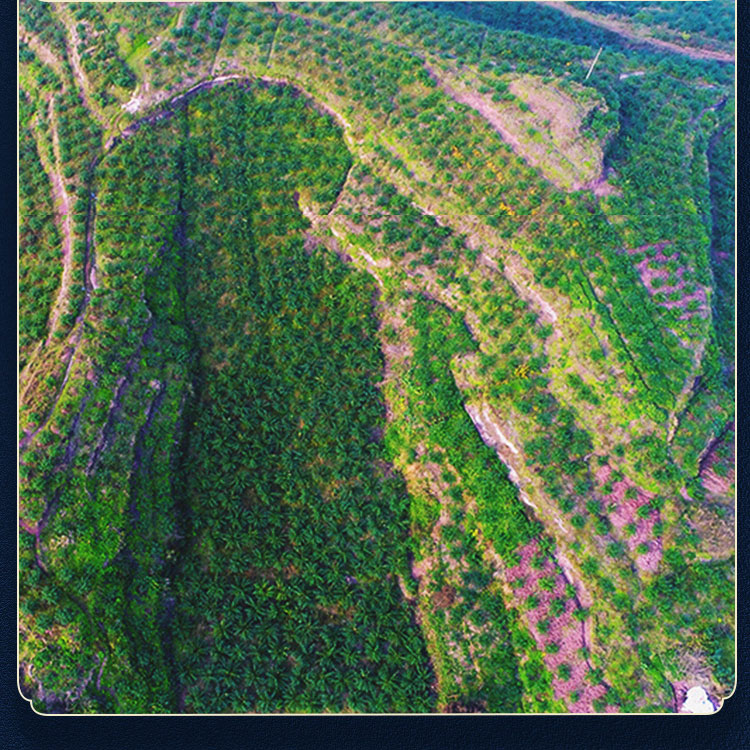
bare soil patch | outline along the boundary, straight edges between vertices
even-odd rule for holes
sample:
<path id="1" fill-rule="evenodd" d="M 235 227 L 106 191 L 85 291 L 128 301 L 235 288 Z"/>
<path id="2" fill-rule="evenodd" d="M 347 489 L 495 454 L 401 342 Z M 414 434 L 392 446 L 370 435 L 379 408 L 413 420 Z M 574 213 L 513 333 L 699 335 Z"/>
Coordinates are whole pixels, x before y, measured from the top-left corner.
<path id="1" fill-rule="evenodd" d="M 52 68 L 57 75 L 63 80 L 65 76 L 63 61 L 48 47 L 29 31 L 19 22 L 18 29 L 19 39 L 29 46 L 29 47 L 44 64 Z"/>
<path id="2" fill-rule="evenodd" d="M 425 62 L 425 69 L 447 95 L 456 101 L 473 109 L 495 129 L 514 152 L 532 166 L 540 169 L 547 180 L 564 190 L 573 191 L 590 188 L 598 195 L 610 194 L 615 189 L 606 183 L 606 177 L 603 173 L 603 150 L 597 141 L 584 135 L 580 129 L 584 115 L 596 104 L 592 101 L 584 105 L 553 85 L 543 83 L 539 77 L 529 75 L 517 77 L 510 84 L 510 91 L 527 104 L 527 110 L 521 110 L 516 102 L 494 102 L 489 94 L 483 94 L 455 76 L 436 70 Z"/>

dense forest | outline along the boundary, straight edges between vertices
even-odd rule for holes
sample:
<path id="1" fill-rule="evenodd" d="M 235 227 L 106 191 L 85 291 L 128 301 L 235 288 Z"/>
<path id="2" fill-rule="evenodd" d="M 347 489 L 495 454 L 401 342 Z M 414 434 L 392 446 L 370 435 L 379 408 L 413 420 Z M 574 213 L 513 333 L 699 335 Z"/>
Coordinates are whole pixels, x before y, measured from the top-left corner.
<path id="1" fill-rule="evenodd" d="M 306 223 L 295 203 L 296 188 L 325 203 L 330 202 L 351 163 L 336 128 L 290 90 L 234 87 L 218 96 L 210 92 L 188 102 L 165 123 L 117 146 L 97 168 L 97 283 L 84 347 L 98 385 L 76 394 L 78 451 L 70 465 L 37 466 L 31 477 L 48 497 L 58 491 L 63 509 L 44 532 L 57 539 L 75 538 L 96 506 L 95 529 L 85 546 L 64 544 L 46 557 L 45 568 L 61 570 L 59 576 L 44 578 L 40 598 L 24 595 L 25 608 L 44 622 L 52 605 L 70 598 L 99 619 L 101 632 L 85 632 L 83 612 L 69 611 L 67 627 L 80 626 L 81 647 L 99 643 L 91 657 L 109 661 L 111 680 L 125 683 L 114 705 L 102 686 L 80 697 L 119 710 L 269 711 L 274 710 L 429 710 L 429 667 L 423 643 L 395 581 L 405 562 L 405 489 L 396 477 L 390 478 L 377 433 L 384 411 L 373 382 L 382 367 L 371 312 L 372 284 L 323 252 L 305 253 L 302 231 Z M 47 675 L 49 654 L 42 650 L 32 666 L 53 692 L 62 674 Z M 116 415 L 104 408 L 108 381 L 115 390 Z M 78 649 L 71 648 L 61 663 L 73 669 Z M 408 681 L 399 678 L 405 661 L 414 665 Z M 154 624 L 148 631 L 137 624 L 144 618 Z"/>
<path id="2" fill-rule="evenodd" d="M 568 10 L 539 3 L 23 3 L 19 6 L 19 687 L 40 713 L 512 712 L 680 712 L 697 685 L 716 709 L 734 686 L 734 182 L 733 7 L 727 3 L 570 3 Z"/>

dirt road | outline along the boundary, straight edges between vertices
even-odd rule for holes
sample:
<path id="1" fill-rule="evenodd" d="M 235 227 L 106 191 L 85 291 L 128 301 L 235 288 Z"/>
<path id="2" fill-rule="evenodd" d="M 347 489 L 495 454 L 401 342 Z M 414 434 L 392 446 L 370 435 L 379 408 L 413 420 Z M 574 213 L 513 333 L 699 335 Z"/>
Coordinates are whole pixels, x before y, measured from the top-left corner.
<path id="1" fill-rule="evenodd" d="M 572 6 L 565 2 L 557 2 L 549 0 L 540 0 L 540 4 L 552 7 L 574 18 L 578 18 L 598 27 L 606 29 L 634 41 L 648 44 L 696 59 L 735 63 L 735 58 L 733 54 L 714 50 L 685 46 L 639 33 L 631 24 L 585 11 Z"/>

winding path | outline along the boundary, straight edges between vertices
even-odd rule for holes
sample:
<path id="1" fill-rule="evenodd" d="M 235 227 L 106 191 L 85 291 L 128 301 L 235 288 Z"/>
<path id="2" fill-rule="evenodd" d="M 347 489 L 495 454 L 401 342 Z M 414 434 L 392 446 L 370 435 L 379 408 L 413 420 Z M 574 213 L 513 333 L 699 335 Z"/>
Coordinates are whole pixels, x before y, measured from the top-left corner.
<path id="1" fill-rule="evenodd" d="M 108 123 L 99 106 L 94 102 L 91 92 L 91 86 L 81 64 L 81 60 L 78 50 L 80 39 L 75 25 L 68 15 L 68 9 L 62 4 L 56 4 L 55 9 L 67 32 L 68 37 L 67 50 L 73 72 L 78 84 L 79 92 L 85 106 L 101 126 L 106 129 Z"/>
<path id="2" fill-rule="evenodd" d="M 72 276 L 72 241 L 73 233 L 71 200 L 66 188 L 62 174 L 62 162 L 55 110 L 54 105 L 55 100 L 53 95 L 49 101 L 48 114 L 55 161 L 54 165 L 46 164 L 53 191 L 56 216 L 62 239 L 61 249 L 63 268 L 58 294 L 52 310 L 48 324 L 48 334 L 45 346 L 49 346 L 58 324 L 59 317 L 67 302 Z"/>
<path id="3" fill-rule="evenodd" d="M 55 220 L 61 236 L 61 247 L 62 270 L 57 296 L 50 308 L 47 324 L 47 338 L 36 345 L 20 375 L 19 382 L 22 403 L 32 381 L 27 376 L 33 368 L 33 364 L 45 349 L 49 347 L 58 328 L 59 317 L 66 305 L 72 277 L 72 220 L 70 200 L 62 176 L 59 140 L 54 109 L 54 96 L 50 96 L 48 103 L 48 118 L 52 140 L 54 163 L 51 163 L 40 134 L 36 127 L 31 128 L 42 167 L 50 183 Z"/>

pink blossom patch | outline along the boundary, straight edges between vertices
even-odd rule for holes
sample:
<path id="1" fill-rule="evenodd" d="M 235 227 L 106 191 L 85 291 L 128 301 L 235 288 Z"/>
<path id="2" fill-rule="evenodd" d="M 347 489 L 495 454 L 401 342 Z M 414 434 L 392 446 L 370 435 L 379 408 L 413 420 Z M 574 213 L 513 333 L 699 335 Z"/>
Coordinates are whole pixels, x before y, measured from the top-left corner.
<path id="1" fill-rule="evenodd" d="M 514 596 L 531 634 L 540 650 L 544 651 L 544 663 L 553 675 L 552 684 L 555 698 L 564 701 L 571 712 L 580 713 L 594 713 L 593 702 L 606 694 L 607 688 L 603 683 L 591 684 L 587 677 L 590 666 L 582 651 L 585 646 L 584 625 L 574 617 L 575 610 L 580 608 L 576 598 L 567 599 L 561 612 L 554 617 L 551 613 L 552 600 L 560 598 L 565 599 L 568 581 L 552 557 L 540 552 L 538 541 L 534 540 L 516 550 L 521 563 L 505 570 L 506 580 L 510 583 L 523 578 L 523 585 L 513 589 Z M 542 578 L 553 579 L 551 590 L 541 588 L 539 583 Z M 528 609 L 527 600 L 532 594 L 538 599 L 538 607 Z M 566 680 L 559 674 L 562 664 L 567 664 L 570 672 Z M 560 649 L 555 653 L 545 653 L 549 643 L 557 643 Z M 542 633 L 537 626 L 543 619 L 550 623 L 547 631 Z M 536 569 L 532 563 L 541 553 L 540 566 Z"/>
<path id="2" fill-rule="evenodd" d="M 729 492 L 735 481 L 735 472 L 734 467 L 735 463 L 734 448 L 734 444 L 732 435 L 735 428 L 733 421 L 728 429 L 732 432 L 725 440 L 728 440 L 731 447 L 731 459 L 722 476 L 715 471 L 714 467 L 719 461 L 716 451 L 721 441 L 716 441 L 701 462 L 699 475 L 705 489 L 710 492 L 717 495 L 725 495 Z"/>
<path id="3" fill-rule="evenodd" d="M 694 291 L 687 293 L 682 293 L 686 286 L 684 275 L 686 269 L 681 267 L 672 272 L 663 266 L 675 259 L 665 255 L 664 250 L 671 242 L 664 242 L 652 245 L 645 245 L 638 248 L 626 250 L 631 255 L 641 254 L 649 250 L 655 250 L 654 255 L 648 255 L 636 263 L 641 279 L 649 292 L 652 296 L 658 293 L 664 294 L 666 298 L 658 304 L 668 309 L 679 308 L 684 311 L 679 319 L 687 319 L 697 313 L 704 313 L 707 309 L 707 293 L 704 287 L 696 285 Z M 679 300 L 671 300 L 667 298 L 676 291 L 682 295 Z M 686 309 L 691 302 L 698 302 L 697 308 L 693 310 Z M 670 284 L 665 283 L 672 275 L 677 282 Z"/>
<path id="4" fill-rule="evenodd" d="M 610 522 L 621 535 L 625 537 L 625 527 L 632 523 L 635 527 L 635 532 L 625 539 L 630 554 L 637 554 L 635 561 L 640 570 L 650 572 L 656 572 L 662 556 L 662 540 L 655 536 L 653 530 L 660 517 L 658 510 L 653 509 L 645 516 L 640 515 L 639 508 L 648 505 L 655 495 L 637 487 L 626 478 L 612 484 L 612 491 L 603 498 Z M 597 469 L 596 476 L 601 483 L 607 483 L 613 471 L 608 464 Z M 636 490 L 636 496 L 631 498 L 626 497 L 627 490 L 632 488 Z M 648 548 L 645 552 L 637 553 L 637 549 L 642 543 Z M 609 506 L 614 506 L 611 511 Z"/>
<path id="5" fill-rule="evenodd" d="M 686 283 L 683 277 L 685 269 L 680 267 L 673 272 L 662 266 L 669 260 L 655 257 L 645 259 L 637 264 L 641 278 L 651 294 L 661 292 L 667 295 L 676 292 L 680 292 L 685 288 Z M 706 294 L 704 288 L 698 287 L 695 291 L 684 295 L 682 300 L 676 301 L 669 300 L 663 303 L 667 306 L 681 305 L 695 299 L 705 302 Z M 675 278 L 677 282 L 667 283 L 671 277 Z M 658 263 L 660 267 L 653 268 L 654 263 Z M 654 283 L 657 279 L 660 283 Z"/>

